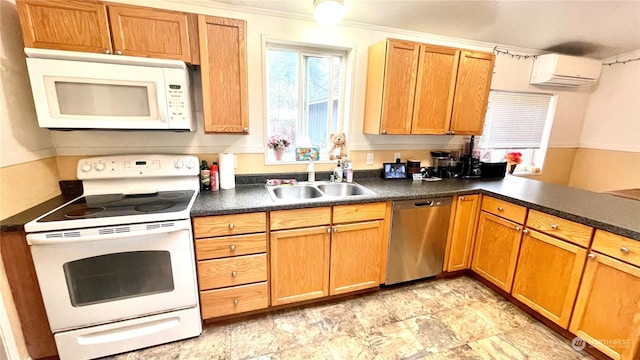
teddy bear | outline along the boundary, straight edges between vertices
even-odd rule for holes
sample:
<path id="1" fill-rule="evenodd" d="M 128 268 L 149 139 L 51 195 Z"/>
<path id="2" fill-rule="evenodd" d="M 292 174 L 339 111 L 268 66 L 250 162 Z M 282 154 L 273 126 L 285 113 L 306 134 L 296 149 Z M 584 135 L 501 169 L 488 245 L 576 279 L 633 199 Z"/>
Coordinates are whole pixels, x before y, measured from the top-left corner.
<path id="1" fill-rule="evenodd" d="M 329 155 L 331 160 L 340 159 L 347 157 L 347 149 L 345 144 L 346 142 L 346 137 L 344 133 L 330 133 L 330 140 L 332 144 L 333 144 L 329 151 Z"/>

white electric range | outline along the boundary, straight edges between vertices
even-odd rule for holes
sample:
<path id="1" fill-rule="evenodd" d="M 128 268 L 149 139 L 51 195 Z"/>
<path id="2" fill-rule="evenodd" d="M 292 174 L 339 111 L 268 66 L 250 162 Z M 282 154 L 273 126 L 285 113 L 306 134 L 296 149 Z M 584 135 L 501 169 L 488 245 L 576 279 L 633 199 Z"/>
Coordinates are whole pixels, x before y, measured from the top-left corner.
<path id="1" fill-rule="evenodd" d="M 26 224 L 25 228 L 48 318 L 61 359 L 86 359 L 110 355 L 199 335 L 202 331 L 198 297 L 192 230 L 189 211 L 199 191 L 199 170 L 197 157 L 184 155 L 158 155 L 147 154 L 95 157 L 80 160 L 77 167 L 78 178 L 83 181 L 84 194 Z"/>

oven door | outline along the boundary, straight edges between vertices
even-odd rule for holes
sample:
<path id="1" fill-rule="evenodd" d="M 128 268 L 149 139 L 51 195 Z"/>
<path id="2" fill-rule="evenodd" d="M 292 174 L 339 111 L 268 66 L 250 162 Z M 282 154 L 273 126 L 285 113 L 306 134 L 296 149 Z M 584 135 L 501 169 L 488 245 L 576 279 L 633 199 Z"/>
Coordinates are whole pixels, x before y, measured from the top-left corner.
<path id="1" fill-rule="evenodd" d="M 190 220 L 175 221 L 73 230 L 50 233 L 28 234 L 28 239 L 47 314 L 53 332 L 179 309 L 195 307 L 197 303 L 197 288 L 191 227 Z"/>

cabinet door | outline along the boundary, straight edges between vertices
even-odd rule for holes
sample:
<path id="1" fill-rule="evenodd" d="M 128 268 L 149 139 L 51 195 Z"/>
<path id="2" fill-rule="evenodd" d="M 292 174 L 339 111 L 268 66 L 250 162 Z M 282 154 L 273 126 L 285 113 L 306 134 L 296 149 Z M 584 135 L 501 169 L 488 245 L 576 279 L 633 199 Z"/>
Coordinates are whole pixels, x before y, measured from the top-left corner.
<path id="1" fill-rule="evenodd" d="M 239 133 L 248 134 L 248 111 L 246 57 L 246 22 L 242 20 L 229 19 L 210 16 L 198 15 L 198 21 L 201 61 L 201 73 L 203 104 L 204 127 L 205 133 Z"/>
<path id="2" fill-rule="evenodd" d="M 460 60 L 457 76 L 450 130 L 456 134 L 480 135 L 482 132 L 487 105 L 494 65 L 495 55 L 488 53 L 461 51 Z"/>
<path id="3" fill-rule="evenodd" d="M 91 1 L 43 0 L 18 0 L 16 3 L 21 23 L 25 47 L 102 53 L 112 51 L 107 18 L 106 5 Z"/>
<path id="4" fill-rule="evenodd" d="M 447 255 L 448 253 L 448 257 L 444 270 L 450 272 L 469 268 L 470 264 L 472 248 L 472 244 L 476 229 L 480 195 L 466 195 L 464 196 L 458 196 L 456 200 L 455 209 L 451 223 L 451 228 L 449 234 Z"/>
<path id="5" fill-rule="evenodd" d="M 189 14 L 165 10 L 128 6 L 122 6 L 108 5 L 109 21 L 111 27 L 114 50 L 126 55 L 180 60 L 188 63 L 192 62 L 191 46 L 190 38 L 194 39 L 197 46 L 197 28 L 189 29 Z M 198 56 L 193 57 L 198 60 Z"/>
<path id="6" fill-rule="evenodd" d="M 329 281 L 330 227 L 313 227 L 313 228 L 279 231 L 271 232 L 270 250 L 271 276 L 271 305 L 277 305 L 312 299 L 329 295 L 328 289 Z"/>
<path id="7" fill-rule="evenodd" d="M 636 267 L 597 253 L 591 253 L 586 265 L 570 326 L 570 331 L 583 339 L 591 345 L 614 359 L 633 359 L 633 354 L 637 349 L 637 330 L 640 326 L 640 268 Z"/>
<path id="8" fill-rule="evenodd" d="M 451 111 L 454 95 L 460 50 L 452 48 L 420 45 L 419 62 L 416 85 L 411 134 L 446 134 L 449 129 L 451 117 Z"/>
<path id="9" fill-rule="evenodd" d="M 420 44 L 412 42 L 395 40 L 389 40 L 387 47 L 386 62 L 384 76 L 382 111 L 380 130 L 382 134 L 409 134 L 411 129 L 411 124 L 413 113 L 413 106 L 418 65 L 419 52 Z"/>
<path id="10" fill-rule="evenodd" d="M 479 219 L 478 227 L 472 264 L 472 270 L 493 283 L 505 291 L 510 292 L 511 290 L 521 239 L 521 225 L 506 220 L 491 214 L 485 212 L 481 212 Z"/>
<path id="11" fill-rule="evenodd" d="M 586 249 L 582 248 L 561 240 L 556 239 L 533 230 L 528 230 L 523 237 L 513 286 L 512 295 L 522 302 L 562 327 L 567 329 L 575 300 L 587 253 Z"/>
<path id="12" fill-rule="evenodd" d="M 340 225 L 333 227 L 333 233 L 331 241 L 330 295 L 340 294 L 378 286 L 379 285 L 381 264 L 380 259 L 380 244 L 382 237 L 383 221 L 372 221 L 345 225 Z"/>

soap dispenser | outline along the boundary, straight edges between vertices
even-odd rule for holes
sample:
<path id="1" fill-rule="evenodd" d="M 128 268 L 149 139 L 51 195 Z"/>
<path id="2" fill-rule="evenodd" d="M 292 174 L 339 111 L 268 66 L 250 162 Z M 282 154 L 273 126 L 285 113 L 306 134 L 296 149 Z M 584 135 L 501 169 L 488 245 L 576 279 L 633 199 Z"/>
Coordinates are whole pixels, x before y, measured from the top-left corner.
<path id="1" fill-rule="evenodd" d="M 338 162 L 333 174 L 334 176 L 334 181 L 337 182 L 342 182 L 343 174 L 343 169 L 342 169 L 340 160 L 338 160 Z"/>
<path id="2" fill-rule="evenodd" d="M 307 168 L 308 178 L 308 182 L 314 182 L 315 180 L 315 166 L 312 160 L 310 158 L 309 161 Z"/>

